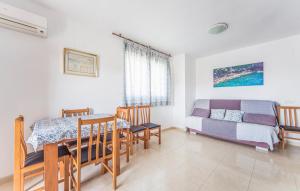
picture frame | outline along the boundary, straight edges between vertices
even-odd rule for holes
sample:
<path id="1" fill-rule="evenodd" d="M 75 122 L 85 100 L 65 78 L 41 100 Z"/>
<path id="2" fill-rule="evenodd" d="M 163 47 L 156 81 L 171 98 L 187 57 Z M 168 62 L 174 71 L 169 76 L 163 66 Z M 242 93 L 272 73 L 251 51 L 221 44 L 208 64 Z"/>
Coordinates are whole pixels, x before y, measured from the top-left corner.
<path id="1" fill-rule="evenodd" d="M 219 68 L 214 69 L 213 72 L 213 78 L 214 88 L 231 87 L 246 86 L 260 86 L 264 85 L 264 62 L 258 62 L 256 63 L 248 64 L 229 67 Z"/>
<path id="2" fill-rule="evenodd" d="M 98 55 L 73 49 L 68 48 L 64 48 L 64 74 L 76 75 L 83 76 L 94 77 L 98 77 L 98 68 L 99 70 L 98 61 Z"/>

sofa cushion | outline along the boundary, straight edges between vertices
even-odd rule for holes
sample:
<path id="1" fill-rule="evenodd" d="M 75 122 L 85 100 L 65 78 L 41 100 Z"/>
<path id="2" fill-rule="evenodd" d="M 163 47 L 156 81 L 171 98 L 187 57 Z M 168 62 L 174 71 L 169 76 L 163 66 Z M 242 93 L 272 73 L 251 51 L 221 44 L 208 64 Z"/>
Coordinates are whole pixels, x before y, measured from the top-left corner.
<path id="1" fill-rule="evenodd" d="M 250 123 L 265 125 L 272 126 L 276 126 L 277 122 L 276 121 L 276 117 L 271 115 L 262 114 L 246 113 L 245 113 L 243 117 L 243 122 Z"/>
<path id="2" fill-rule="evenodd" d="M 198 108 L 194 108 L 192 114 L 192 116 L 202 117 L 205 118 L 209 118 L 210 114 L 210 110 L 206 109 Z"/>
<path id="3" fill-rule="evenodd" d="M 223 100 L 214 99 L 210 100 L 210 109 L 222 109 L 237 110 L 241 110 L 241 100 Z"/>
<path id="4" fill-rule="evenodd" d="M 256 100 L 242 100 L 241 103 L 241 111 L 246 112 L 244 113 L 261 114 L 275 116 L 276 116 L 276 103 L 272 101 Z"/>
<path id="5" fill-rule="evenodd" d="M 226 111 L 225 115 L 224 120 L 238 122 L 242 122 L 243 112 L 239 110 L 226 110 Z"/>
<path id="6" fill-rule="evenodd" d="M 211 113 L 210 118 L 213 119 L 223 120 L 225 115 L 225 109 L 211 109 Z"/>

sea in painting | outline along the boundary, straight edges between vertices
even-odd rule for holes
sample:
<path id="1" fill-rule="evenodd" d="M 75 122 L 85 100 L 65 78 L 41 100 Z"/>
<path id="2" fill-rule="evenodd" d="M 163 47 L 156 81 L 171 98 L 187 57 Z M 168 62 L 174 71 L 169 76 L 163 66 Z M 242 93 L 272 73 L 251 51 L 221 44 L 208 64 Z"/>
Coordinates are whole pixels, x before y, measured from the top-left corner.
<path id="1" fill-rule="evenodd" d="M 264 83 L 264 77 L 263 62 L 258 62 L 260 63 L 257 63 L 242 65 L 237 66 L 229 67 L 214 69 L 213 73 L 214 81 L 214 87 L 226 87 L 247 86 L 252 86 L 263 85 Z"/>

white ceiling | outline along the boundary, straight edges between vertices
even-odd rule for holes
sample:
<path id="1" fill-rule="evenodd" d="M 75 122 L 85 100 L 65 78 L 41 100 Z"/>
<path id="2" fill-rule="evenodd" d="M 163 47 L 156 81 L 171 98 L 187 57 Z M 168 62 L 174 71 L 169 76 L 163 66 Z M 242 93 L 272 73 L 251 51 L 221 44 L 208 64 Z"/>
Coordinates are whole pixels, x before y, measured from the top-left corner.
<path id="1" fill-rule="evenodd" d="M 256 44 L 300 33 L 300 0 L 30 0 L 30 1 L 60 12 L 80 21 L 89 23 L 124 35 L 142 42 L 147 43 L 154 47 L 174 54 L 183 53 L 187 53 L 197 57 L 203 56 Z M 217 36 L 208 34 L 207 31 L 209 27 L 218 22 L 227 22 L 230 26 L 229 30 L 222 34 Z"/>

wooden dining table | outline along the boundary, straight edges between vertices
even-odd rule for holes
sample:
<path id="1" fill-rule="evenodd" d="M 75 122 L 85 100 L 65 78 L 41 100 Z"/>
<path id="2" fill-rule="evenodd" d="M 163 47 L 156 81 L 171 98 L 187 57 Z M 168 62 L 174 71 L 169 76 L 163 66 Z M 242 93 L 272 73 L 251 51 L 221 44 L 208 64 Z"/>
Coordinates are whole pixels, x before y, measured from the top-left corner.
<path id="1" fill-rule="evenodd" d="M 57 168 L 53 168 L 53 165 L 57 164 L 58 160 L 57 155 L 57 151 L 58 145 L 62 144 L 69 141 L 77 140 L 77 129 L 78 117 L 67 117 L 63 118 L 55 118 L 43 119 L 35 122 L 31 128 L 32 132 L 30 136 L 26 142 L 31 145 L 36 152 L 43 147 L 45 151 L 45 167 L 47 170 L 47 175 L 45 175 L 45 185 L 50 186 L 49 190 L 56 189 L 51 186 L 56 185 L 53 182 L 55 178 L 48 178 L 51 177 L 55 177 L 54 174 L 57 174 Z M 119 147 L 113 149 L 115 153 L 116 158 L 117 172 L 118 176 L 120 173 L 120 161 L 119 134 L 121 129 L 130 127 L 130 124 L 126 121 L 122 119 L 117 119 L 116 129 L 114 139 L 116 147 Z M 94 119 L 113 116 L 109 114 L 93 114 L 95 115 L 80 116 L 81 119 Z M 82 129 L 82 137 L 88 137 L 90 130 L 88 127 Z M 51 158 L 47 161 L 46 155 Z M 49 166 L 46 168 L 47 164 Z M 109 123 L 108 126 L 109 129 Z"/>

